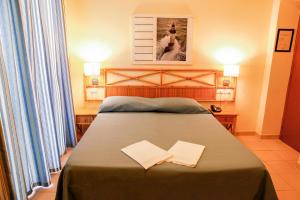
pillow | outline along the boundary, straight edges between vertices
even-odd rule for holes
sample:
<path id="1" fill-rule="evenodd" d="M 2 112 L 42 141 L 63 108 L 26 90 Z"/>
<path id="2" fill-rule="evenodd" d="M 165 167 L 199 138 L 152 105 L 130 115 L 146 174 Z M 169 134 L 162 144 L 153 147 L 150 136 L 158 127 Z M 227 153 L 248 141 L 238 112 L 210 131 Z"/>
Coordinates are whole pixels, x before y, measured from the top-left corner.
<path id="1" fill-rule="evenodd" d="M 161 98 L 147 98 L 141 97 L 119 96 L 113 96 L 111 97 L 107 97 L 103 102 L 100 107 L 99 113 L 112 112 L 154 112 L 171 113 L 194 114 L 209 114 L 210 112 L 199 104 L 196 100 L 188 98 L 179 98 L 175 97 Z"/>

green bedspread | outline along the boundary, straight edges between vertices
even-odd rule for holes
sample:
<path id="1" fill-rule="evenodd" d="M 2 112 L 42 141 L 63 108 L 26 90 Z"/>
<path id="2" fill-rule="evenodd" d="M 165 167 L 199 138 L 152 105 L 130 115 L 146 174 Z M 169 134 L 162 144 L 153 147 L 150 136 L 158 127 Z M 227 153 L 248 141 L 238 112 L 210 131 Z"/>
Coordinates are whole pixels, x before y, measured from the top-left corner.
<path id="1" fill-rule="evenodd" d="M 236 139 L 210 114 L 181 114 L 159 113 L 101 113 L 96 118 L 70 157 L 61 173 L 57 189 L 56 199 L 73 200 L 88 200 L 92 199 L 115 200 L 123 199 L 134 200 L 158 200 L 162 199 L 183 200 L 195 199 L 208 200 L 250 200 L 255 199 L 276 200 L 277 198 L 270 176 L 262 162 Z M 178 140 L 205 145 L 206 148 L 195 169 L 170 163 L 154 166 L 147 171 L 133 160 L 120 151 L 123 147 L 145 139 L 158 146 L 167 150 Z"/>

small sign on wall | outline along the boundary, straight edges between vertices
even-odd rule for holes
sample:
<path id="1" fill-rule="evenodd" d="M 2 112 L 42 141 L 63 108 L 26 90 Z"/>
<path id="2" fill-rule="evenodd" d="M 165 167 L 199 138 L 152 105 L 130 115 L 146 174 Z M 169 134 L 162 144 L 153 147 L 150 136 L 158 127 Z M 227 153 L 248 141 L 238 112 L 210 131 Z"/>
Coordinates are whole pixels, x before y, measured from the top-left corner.
<path id="1" fill-rule="evenodd" d="M 294 35 L 294 29 L 278 29 L 277 38 L 275 49 L 275 52 L 290 52 L 292 48 L 293 39 Z"/>
<path id="2" fill-rule="evenodd" d="M 185 65 L 187 64 L 191 64 L 191 39 L 192 19 L 189 17 L 170 17 L 162 16 L 140 15 L 135 15 L 133 18 L 133 54 L 132 58 L 134 64 L 181 64 Z"/>

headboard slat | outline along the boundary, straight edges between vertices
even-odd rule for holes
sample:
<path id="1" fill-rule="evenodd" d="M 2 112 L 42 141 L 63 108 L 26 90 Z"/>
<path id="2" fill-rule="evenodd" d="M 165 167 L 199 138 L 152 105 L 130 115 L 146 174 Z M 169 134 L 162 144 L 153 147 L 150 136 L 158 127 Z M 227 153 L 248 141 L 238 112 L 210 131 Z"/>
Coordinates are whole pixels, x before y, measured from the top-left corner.
<path id="1" fill-rule="evenodd" d="M 132 68 L 106 68 L 103 70 L 104 76 L 105 96 L 139 96 L 152 98 L 157 97 L 185 97 L 192 98 L 198 101 L 214 101 L 218 100 L 218 92 L 220 88 L 224 88 L 220 83 L 223 79 L 222 72 L 217 70 L 187 69 L 156 69 L 148 68 L 150 69 Z M 232 94 L 235 94 L 235 86 L 228 89 L 232 90 Z M 222 100 L 225 101 L 234 101 L 234 96 L 231 100 Z"/>

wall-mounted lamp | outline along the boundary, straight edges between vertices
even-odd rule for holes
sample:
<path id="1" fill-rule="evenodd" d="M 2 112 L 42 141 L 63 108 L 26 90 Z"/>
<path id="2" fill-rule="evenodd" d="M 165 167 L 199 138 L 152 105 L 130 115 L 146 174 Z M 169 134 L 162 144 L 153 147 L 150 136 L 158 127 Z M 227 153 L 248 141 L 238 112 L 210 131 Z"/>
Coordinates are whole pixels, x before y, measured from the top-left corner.
<path id="1" fill-rule="evenodd" d="M 224 65 L 224 69 L 223 74 L 224 77 L 238 77 L 240 72 L 240 66 L 238 65 Z M 223 86 L 229 86 L 230 84 L 230 79 L 224 79 L 223 82 Z"/>
<path id="2" fill-rule="evenodd" d="M 87 76 L 99 76 L 100 74 L 100 63 L 85 63 L 84 66 L 84 75 Z"/>
<path id="3" fill-rule="evenodd" d="M 99 80 L 98 77 L 100 74 L 100 63 L 85 63 L 84 66 L 84 75 L 87 76 L 91 76 L 92 78 L 92 83 L 93 85 L 97 85 L 99 84 Z"/>
<path id="4" fill-rule="evenodd" d="M 233 77 L 238 77 L 239 75 L 240 70 L 240 66 L 238 65 L 224 65 L 224 72 L 223 70 L 224 76 Z"/>

